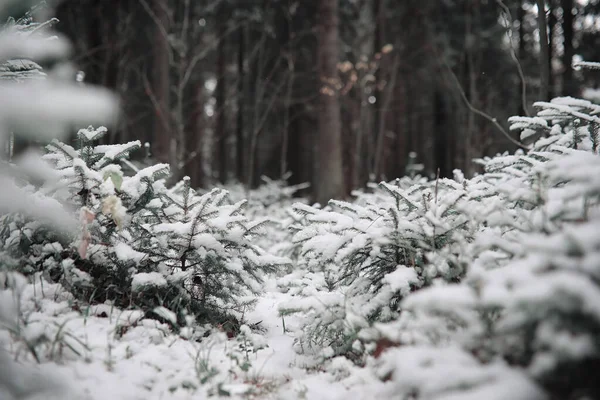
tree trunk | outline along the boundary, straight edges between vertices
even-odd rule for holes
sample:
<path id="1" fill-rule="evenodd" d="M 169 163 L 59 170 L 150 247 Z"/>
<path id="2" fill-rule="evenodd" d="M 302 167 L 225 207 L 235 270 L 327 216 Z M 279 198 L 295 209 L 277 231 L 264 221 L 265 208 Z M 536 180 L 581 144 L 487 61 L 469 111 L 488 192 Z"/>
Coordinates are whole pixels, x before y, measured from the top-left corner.
<path id="1" fill-rule="evenodd" d="M 378 103 L 380 103 L 377 112 L 379 114 L 378 119 L 377 136 L 374 159 L 374 169 L 373 169 L 376 181 L 377 180 L 383 179 L 385 174 L 385 152 L 384 145 L 388 141 L 386 133 L 386 114 L 389 108 L 393 95 L 393 91 L 398 73 L 400 59 L 397 53 L 391 66 L 391 74 L 385 88 L 382 89 L 378 97 L 379 97 Z"/>
<path id="2" fill-rule="evenodd" d="M 574 23 L 573 10 L 574 4 L 573 0 L 561 0 L 561 7 L 563 11 L 563 19 L 562 23 L 564 43 L 563 41 L 564 49 L 562 62 L 564 70 L 563 75 L 563 96 L 576 96 L 577 86 L 573 74 L 572 63 L 574 52 L 573 38 L 574 32 Z"/>
<path id="3" fill-rule="evenodd" d="M 244 83 L 245 77 L 244 70 L 245 48 L 245 40 L 244 27 L 243 25 L 238 28 L 238 53 L 237 68 L 238 76 L 237 99 L 237 116 L 236 139 L 236 155 L 237 179 L 241 182 L 246 182 L 244 171 L 245 171 L 245 143 L 244 128 L 245 96 Z"/>
<path id="4" fill-rule="evenodd" d="M 154 73 L 152 81 L 153 85 L 152 94 L 155 99 L 155 112 L 157 121 L 154 126 L 154 145 L 153 143 L 154 154 L 160 162 L 171 162 L 170 155 L 171 130 L 170 117 L 170 59 L 169 55 L 170 51 L 170 47 L 167 35 L 169 31 L 168 0 L 155 0 L 153 4 L 153 11 L 156 17 L 155 36 L 155 42 L 153 48 L 154 63 L 153 70 Z"/>
<path id="5" fill-rule="evenodd" d="M 193 89 L 191 120 L 188 129 L 186 141 L 192 158 L 187 166 L 188 174 L 190 177 L 192 187 L 196 188 L 204 186 L 203 150 L 204 144 L 204 132 L 205 128 L 204 107 L 205 103 L 204 94 L 204 81 L 194 82 Z"/>
<path id="6" fill-rule="evenodd" d="M 226 98 L 226 84 L 225 47 L 226 43 L 225 38 L 226 30 L 223 22 L 223 11 L 220 11 L 221 15 L 218 32 L 218 38 L 219 42 L 217 50 L 217 86 L 215 90 L 217 117 L 215 132 L 218 150 L 218 163 L 219 181 L 226 184 L 227 178 L 227 154 L 227 138 L 225 102 Z"/>
<path id="7" fill-rule="evenodd" d="M 557 21 L 555 10 L 555 4 L 554 0 L 550 0 L 549 3 L 548 31 L 548 60 L 549 82 L 549 87 L 548 92 L 549 98 L 555 97 L 555 82 L 552 63 L 554 56 L 554 32 Z"/>
<path id="8" fill-rule="evenodd" d="M 374 77 L 375 78 L 373 96 L 375 96 L 375 103 L 370 107 L 372 112 L 372 126 L 370 132 L 369 159 L 368 157 L 369 172 L 369 176 L 374 176 L 376 181 L 380 178 L 379 173 L 380 165 L 378 165 L 380 161 L 380 144 L 383 140 L 385 126 L 382 106 L 384 89 L 381 85 L 385 69 L 381 61 L 379 67 L 375 72 Z M 381 0 L 374 0 L 372 4 L 373 21 L 374 25 L 373 50 L 374 54 L 380 54 L 384 41 L 384 31 L 383 27 L 384 19 L 384 2 Z"/>
<path id="9" fill-rule="evenodd" d="M 521 64 L 524 65 L 525 57 L 527 56 L 525 38 L 525 28 L 524 24 L 525 20 L 525 11 L 524 6 L 525 0 L 521 0 L 518 6 L 519 34 L 519 43 L 518 58 Z M 525 109 L 525 101 L 523 98 L 526 93 L 525 82 L 521 79 L 519 86 L 519 98 L 521 99 L 520 104 L 518 115 L 527 115 L 527 109 Z"/>
<path id="10" fill-rule="evenodd" d="M 287 70 L 289 75 L 286 79 L 286 88 L 283 107 L 283 118 L 282 139 L 280 159 L 279 177 L 282 179 L 290 177 L 287 175 L 289 169 L 288 160 L 288 156 L 290 137 L 291 113 L 291 108 L 294 91 L 295 77 L 295 64 L 293 51 L 290 47 L 290 40 L 293 36 L 293 27 L 291 19 L 288 13 L 284 19 L 284 29 L 282 29 L 282 33 L 283 41 L 285 44 Z"/>
<path id="11" fill-rule="evenodd" d="M 434 129 L 436 133 L 435 150 L 435 161 L 436 159 L 435 171 L 439 171 L 439 176 L 444 177 L 451 177 L 451 167 L 448 158 L 448 151 L 450 147 L 450 141 L 448 140 L 449 130 L 445 127 L 449 125 L 448 122 L 446 108 L 443 95 L 439 90 L 436 90 L 434 94 Z"/>
<path id="12" fill-rule="evenodd" d="M 316 200 L 322 204 L 333 198 L 341 198 L 345 195 L 344 190 L 342 157 L 341 122 L 339 99 L 339 94 L 337 88 L 339 78 L 337 69 L 338 57 L 338 0 L 320 0 L 318 10 L 318 73 L 321 80 L 321 85 L 319 98 L 321 107 L 318 111 L 318 128 L 319 135 L 316 148 L 317 157 L 316 186 Z"/>
<path id="13" fill-rule="evenodd" d="M 540 50 L 539 62 L 540 68 L 540 92 L 539 94 L 540 100 L 545 101 L 549 100 L 549 48 L 547 26 L 545 3 L 545 0 L 536 0 L 536 2 L 538 9 L 537 21 L 539 34 Z"/>
<path id="14" fill-rule="evenodd" d="M 393 176 L 398 178 L 404 175 L 408 152 L 407 145 L 406 112 L 405 92 L 406 82 L 406 72 L 402 70 L 398 72 L 401 74 L 394 88 L 394 101 L 393 114 L 395 121 L 395 134 L 396 138 L 395 153 L 396 160 L 394 164 Z"/>

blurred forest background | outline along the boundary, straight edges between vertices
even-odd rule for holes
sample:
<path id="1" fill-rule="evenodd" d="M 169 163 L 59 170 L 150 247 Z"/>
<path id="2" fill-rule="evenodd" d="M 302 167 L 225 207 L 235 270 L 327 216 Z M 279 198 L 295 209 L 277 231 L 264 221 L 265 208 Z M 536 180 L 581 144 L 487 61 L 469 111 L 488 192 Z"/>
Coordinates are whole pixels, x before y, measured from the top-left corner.
<path id="1" fill-rule="evenodd" d="M 113 88 L 122 98 L 123 112 L 119 127 L 111 131 L 107 140 L 114 143 L 138 140 L 151 144 L 148 153 L 138 155 L 138 163 L 146 157 L 171 164 L 176 180 L 187 174 L 197 188 L 235 181 L 254 187 L 263 175 L 276 179 L 290 175 L 290 183 L 310 182 L 313 197 L 320 201 L 341 196 L 371 180 L 390 179 L 405 175 L 412 162 L 422 163 L 424 175 L 451 176 L 454 168 L 462 169 L 468 176 L 478 171 L 471 159 L 517 148 L 491 120 L 481 116 L 480 111 L 495 119 L 505 129 L 507 116 L 531 113 L 533 102 L 563 95 L 580 96 L 586 88 L 596 88 L 595 76 L 572 69 L 572 60 L 600 61 L 600 1 L 596 0 L 247 0 L 66 0 L 58 7 L 58 29 L 75 42 L 78 66 L 85 74 L 85 81 Z"/>

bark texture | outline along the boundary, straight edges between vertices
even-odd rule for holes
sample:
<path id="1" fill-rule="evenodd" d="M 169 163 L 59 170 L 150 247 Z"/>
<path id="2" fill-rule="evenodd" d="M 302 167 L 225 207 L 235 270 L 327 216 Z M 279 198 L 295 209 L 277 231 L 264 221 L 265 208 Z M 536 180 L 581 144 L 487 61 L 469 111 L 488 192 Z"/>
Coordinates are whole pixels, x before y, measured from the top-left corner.
<path id="1" fill-rule="evenodd" d="M 344 186 L 342 156 L 341 123 L 340 108 L 338 88 L 339 81 L 337 65 L 338 61 L 338 9 L 337 0 L 322 0 L 319 5 L 318 42 L 318 72 L 321 82 L 318 116 L 318 140 L 316 141 L 318 158 L 316 176 L 316 200 L 324 205 L 331 198 L 344 198 Z"/>

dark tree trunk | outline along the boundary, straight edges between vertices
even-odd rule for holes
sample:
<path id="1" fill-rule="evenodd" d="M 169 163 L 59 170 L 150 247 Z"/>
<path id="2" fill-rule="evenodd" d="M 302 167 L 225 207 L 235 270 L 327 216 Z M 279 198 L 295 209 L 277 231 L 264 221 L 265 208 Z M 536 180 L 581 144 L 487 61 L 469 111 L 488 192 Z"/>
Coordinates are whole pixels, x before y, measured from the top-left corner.
<path id="1" fill-rule="evenodd" d="M 554 31 L 556 26 L 557 20 L 555 12 L 555 0 L 550 0 L 549 3 L 548 31 L 548 55 L 549 87 L 548 92 L 549 98 L 555 97 L 555 77 L 553 72 L 553 68 L 552 64 L 554 56 L 555 51 L 554 50 Z"/>
<path id="2" fill-rule="evenodd" d="M 292 175 L 289 181 L 292 184 L 298 184 L 306 182 L 312 182 L 315 187 L 313 176 L 315 172 L 312 167 L 316 155 L 313 151 L 313 144 L 315 137 L 310 133 L 315 131 L 315 123 L 309 118 L 308 113 L 303 105 L 293 105 L 290 109 L 290 116 L 291 122 L 289 132 L 289 145 L 287 149 L 287 158 Z"/>
<path id="3" fill-rule="evenodd" d="M 226 32 L 225 25 L 223 20 L 224 12 L 220 10 L 221 18 L 219 22 L 218 36 L 219 42 L 217 52 L 217 84 L 215 96 L 216 100 L 217 117 L 215 133 L 218 149 L 218 160 L 219 182 L 226 183 L 227 179 L 228 167 L 226 116 L 226 108 L 225 104 L 226 98 L 226 66 L 225 53 L 226 42 L 225 38 Z"/>
<path id="4" fill-rule="evenodd" d="M 244 124 L 245 102 L 245 92 L 244 87 L 245 75 L 244 71 L 245 49 L 245 40 L 244 27 L 240 26 L 238 30 L 238 48 L 237 71 L 238 75 L 237 96 L 237 115 L 236 138 L 236 155 L 237 179 L 241 182 L 246 182 L 245 172 L 245 145 Z"/>
<path id="5" fill-rule="evenodd" d="M 536 0 L 538 11 L 537 21 L 539 34 L 540 50 L 539 62 L 540 68 L 540 89 L 539 96 L 540 100 L 546 101 L 549 100 L 549 49 L 546 14 L 545 4 L 545 0 Z"/>
<path id="6" fill-rule="evenodd" d="M 577 92 L 577 85 L 574 79 L 572 66 L 572 62 L 574 54 L 574 46 L 573 42 L 574 30 L 574 21 L 573 10 L 574 4 L 573 0 L 561 0 L 561 7 L 563 11 L 563 19 L 562 23 L 564 43 L 563 41 L 564 49 L 563 57 L 562 61 L 564 70 L 563 73 L 563 95 L 568 96 L 575 96 Z"/>
<path id="7" fill-rule="evenodd" d="M 287 154 L 287 166 L 292 175 L 288 181 L 292 184 L 297 184 L 305 182 L 311 182 L 310 194 L 314 196 L 316 185 L 315 173 L 317 172 L 314 166 L 317 156 L 315 145 L 318 135 L 317 131 L 318 127 L 315 111 L 318 107 L 318 91 L 321 83 L 318 76 L 315 72 L 315 62 L 317 51 L 317 44 L 312 33 L 316 24 L 318 2 L 303 2 L 290 19 L 290 31 L 291 31 L 289 48 L 292 55 L 294 66 L 294 80 L 292 84 L 291 96 L 289 108 L 289 122 Z M 312 32 L 308 36 L 306 32 Z"/>
<path id="8" fill-rule="evenodd" d="M 523 65 L 526 55 L 526 48 L 525 35 L 526 35 L 524 23 L 525 19 L 525 11 L 524 6 L 525 0 L 521 0 L 519 4 L 518 10 L 519 30 L 519 43 L 518 58 Z M 526 115 L 528 111 L 524 109 L 523 99 L 522 99 L 525 88 L 525 82 L 520 81 L 519 87 L 518 98 L 520 99 L 519 103 L 520 105 L 518 115 Z"/>
<path id="9" fill-rule="evenodd" d="M 196 188 L 204 186 L 204 172 L 202 163 L 203 157 L 202 151 L 204 143 L 204 131 L 205 127 L 204 108 L 205 103 L 203 86 L 204 82 L 202 81 L 196 83 L 193 89 L 192 107 L 191 118 L 186 141 L 189 146 L 189 150 L 191 159 L 186 169 L 190 179 L 192 187 Z"/>
<path id="10" fill-rule="evenodd" d="M 318 155 L 317 163 L 316 200 L 322 204 L 333 198 L 341 198 L 345 196 L 343 173 L 342 157 L 341 122 L 339 96 L 337 85 L 339 79 L 337 67 L 338 59 L 338 0 L 320 0 L 318 10 L 318 73 L 321 80 L 320 99 L 320 107 L 318 114 L 319 137 L 317 141 L 316 151 Z"/>
<path id="11" fill-rule="evenodd" d="M 169 54 L 170 50 L 170 46 L 167 35 L 169 31 L 169 17 L 168 12 L 169 6 L 167 0 L 154 0 L 153 7 L 153 11 L 156 17 L 155 26 L 153 53 L 154 64 L 153 68 L 152 91 L 150 95 L 154 97 L 155 101 L 155 108 L 156 122 L 154 128 L 154 145 L 153 143 L 154 154 L 159 161 L 169 163 L 175 161 L 170 158 L 171 127 L 170 114 L 170 59 Z"/>
<path id="12" fill-rule="evenodd" d="M 406 80 L 406 72 L 401 70 L 401 74 L 394 88 L 394 101 L 393 114 L 395 118 L 395 131 L 396 141 L 395 150 L 395 160 L 393 172 L 393 177 L 400 177 L 404 175 L 408 151 L 407 146 L 406 111 L 405 92 Z"/>
<path id="13" fill-rule="evenodd" d="M 446 127 L 448 124 L 447 114 L 443 94 L 438 91 L 436 91 L 434 95 L 434 131 L 436 132 L 435 149 L 435 155 L 436 163 L 435 170 L 439 170 L 440 177 L 451 177 L 451 168 L 448 158 L 448 150 L 450 147 L 450 143 L 448 139 L 448 135 L 449 131 Z"/>
<path id="14" fill-rule="evenodd" d="M 375 87 L 374 94 L 376 101 L 372 107 L 372 132 L 369 136 L 369 140 L 372 144 L 367 147 L 370 149 L 369 160 L 369 173 L 375 176 L 375 180 L 379 179 L 380 165 L 376 165 L 380 161 L 378 153 L 379 149 L 377 145 L 382 138 L 379 137 L 384 134 L 384 126 L 382 122 L 384 118 L 382 105 L 384 89 L 381 85 L 384 68 L 382 63 L 374 73 L 375 79 L 374 85 Z M 376 54 L 381 51 L 384 41 L 384 0 L 373 0 L 372 5 L 373 9 L 374 25 L 373 49 Z"/>

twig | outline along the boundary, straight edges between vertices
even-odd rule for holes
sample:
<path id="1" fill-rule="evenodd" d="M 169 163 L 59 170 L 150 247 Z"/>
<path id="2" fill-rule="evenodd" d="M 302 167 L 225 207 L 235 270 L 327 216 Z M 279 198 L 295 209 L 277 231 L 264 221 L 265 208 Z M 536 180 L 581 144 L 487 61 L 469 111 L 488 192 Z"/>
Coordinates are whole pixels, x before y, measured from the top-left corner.
<path id="1" fill-rule="evenodd" d="M 527 151 L 528 147 L 511 137 L 509 133 L 504 129 L 500 123 L 498 123 L 497 119 L 482 111 L 476 108 L 471 104 L 464 91 L 457 77 L 448 64 L 445 58 L 441 57 L 443 63 L 452 78 L 463 101 L 468 108 L 471 112 L 482 117 L 492 123 L 497 129 L 501 133 L 513 144 Z"/>

